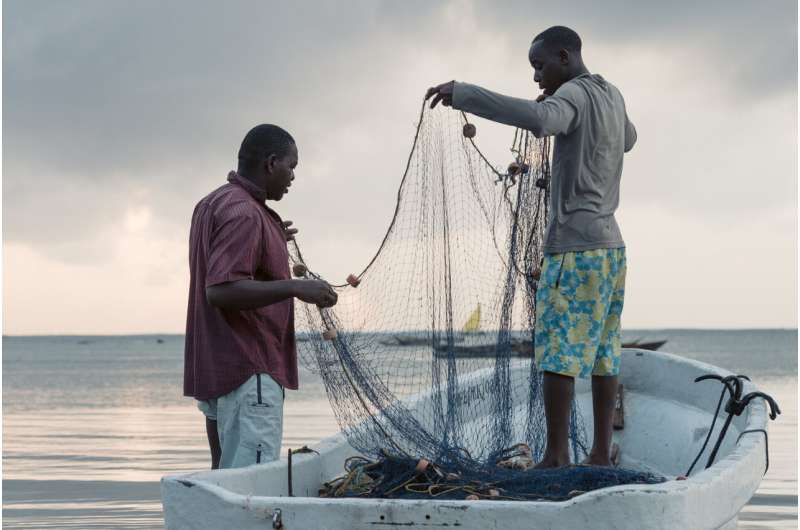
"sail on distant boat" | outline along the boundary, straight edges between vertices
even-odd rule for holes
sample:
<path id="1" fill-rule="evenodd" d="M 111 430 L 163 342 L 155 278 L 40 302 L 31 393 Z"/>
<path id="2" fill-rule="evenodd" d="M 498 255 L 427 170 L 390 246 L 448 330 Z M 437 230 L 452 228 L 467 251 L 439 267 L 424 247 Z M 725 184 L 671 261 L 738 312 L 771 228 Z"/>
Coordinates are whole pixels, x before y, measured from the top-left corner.
<path id="1" fill-rule="evenodd" d="M 473 311 L 464 325 L 463 330 L 464 333 L 469 333 L 479 331 L 480 327 L 481 319 L 481 307 L 479 302 L 476 309 Z"/>

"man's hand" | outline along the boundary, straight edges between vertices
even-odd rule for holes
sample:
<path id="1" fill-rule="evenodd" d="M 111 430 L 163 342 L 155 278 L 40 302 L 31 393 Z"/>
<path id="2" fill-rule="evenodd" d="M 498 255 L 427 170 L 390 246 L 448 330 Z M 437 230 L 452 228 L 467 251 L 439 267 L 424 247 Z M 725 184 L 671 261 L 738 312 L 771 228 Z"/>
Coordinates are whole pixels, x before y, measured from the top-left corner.
<path id="1" fill-rule="evenodd" d="M 432 109 L 440 102 L 445 106 L 451 106 L 452 102 L 454 86 L 455 81 L 450 81 L 428 89 L 425 98 L 427 100 L 435 95 L 429 107 Z"/>
<path id="2" fill-rule="evenodd" d="M 298 233 L 298 229 L 294 228 L 289 228 L 293 223 L 292 221 L 288 220 L 281 223 L 283 224 L 284 234 L 286 241 L 294 240 L 294 236 Z"/>
<path id="3" fill-rule="evenodd" d="M 327 282 L 320 280 L 296 280 L 297 286 L 296 297 L 306 303 L 315 304 L 321 308 L 333 307 L 338 301 L 338 296 L 331 286 Z"/>

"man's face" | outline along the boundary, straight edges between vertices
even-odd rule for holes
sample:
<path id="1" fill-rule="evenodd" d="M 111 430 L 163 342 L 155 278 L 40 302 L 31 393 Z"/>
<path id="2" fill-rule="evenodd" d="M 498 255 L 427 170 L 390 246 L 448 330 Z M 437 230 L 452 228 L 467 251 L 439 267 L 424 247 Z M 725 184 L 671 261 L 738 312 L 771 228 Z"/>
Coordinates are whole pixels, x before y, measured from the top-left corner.
<path id="1" fill-rule="evenodd" d="M 563 84 L 566 74 L 566 68 L 568 64 L 568 57 L 562 57 L 561 53 L 545 46 L 542 40 L 538 40 L 533 43 L 529 51 L 529 61 L 534 70 L 534 82 L 538 83 L 540 89 L 542 89 L 544 94 L 551 95 Z"/>
<path id="2" fill-rule="evenodd" d="M 295 144 L 290 144 L 287 154 L 279 158 L 274 158 L 272 163 L 267 166 L 267 198 L 273 200 L 280 200 L 288 190 L 295 177 L 294 170 L 298 163 L 298 151 Z M 271 165 L 271 172 L 269 167 Z"/>

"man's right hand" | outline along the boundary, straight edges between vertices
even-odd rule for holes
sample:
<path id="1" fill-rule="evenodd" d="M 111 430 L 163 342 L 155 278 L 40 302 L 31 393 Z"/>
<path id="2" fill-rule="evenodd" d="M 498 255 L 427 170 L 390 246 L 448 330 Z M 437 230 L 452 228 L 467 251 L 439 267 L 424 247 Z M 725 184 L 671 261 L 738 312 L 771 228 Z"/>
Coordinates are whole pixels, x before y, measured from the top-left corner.
<path id="1" fill-rule="evenodd" d="M 430 88 L 428 90 L 425 97 L 425 101 L 429 99 L 433 96 L 435 96 L 431 102 L 430 107 L 432 109 L 440 102 L 445 106 L 452 106 L 452 101 L 455 81 L 450 81 Z"/>
<path id="2" fill-rule="evenodd" d="M 331 286 L 327 282 L 320 280 L 310 280 L 295 280 L 296 284 L 296 297 L 306 303 L 315 304 L 321 308 L 333 307 L 338 301 L 338 296 Z"/>

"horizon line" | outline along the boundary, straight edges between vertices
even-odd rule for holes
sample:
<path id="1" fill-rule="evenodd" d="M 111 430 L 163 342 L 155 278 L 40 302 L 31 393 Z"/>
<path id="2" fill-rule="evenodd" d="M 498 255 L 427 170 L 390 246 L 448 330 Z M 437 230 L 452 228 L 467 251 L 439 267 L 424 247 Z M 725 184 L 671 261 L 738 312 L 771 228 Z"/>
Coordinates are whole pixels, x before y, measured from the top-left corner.
<path id="1" fill-rule="evenodd" d="M 65 337 L 172 337 L 185 336 L 185 333 L 167 332 L 139 332 L 135 333 L 34 333 L 12 334 L 3 334 L 1 338 Z M 733 328 L 703 327 L 672 327 L 658 328 L 642 327 L 640 328 L 626 328 L 622 329 L 623 332 L 646 331 L 658 332 L 683 331 L 793 331 L 798 332 L 798 327 L 741 327 Z M 364 333 L 401 333 L 420 330 L 384 330 L 382 331 L 364 331 Z M 309 333 L 302 331 L 297 334 Z"/>

